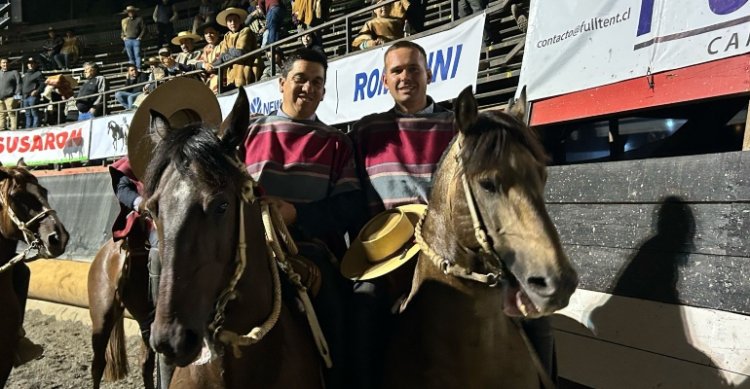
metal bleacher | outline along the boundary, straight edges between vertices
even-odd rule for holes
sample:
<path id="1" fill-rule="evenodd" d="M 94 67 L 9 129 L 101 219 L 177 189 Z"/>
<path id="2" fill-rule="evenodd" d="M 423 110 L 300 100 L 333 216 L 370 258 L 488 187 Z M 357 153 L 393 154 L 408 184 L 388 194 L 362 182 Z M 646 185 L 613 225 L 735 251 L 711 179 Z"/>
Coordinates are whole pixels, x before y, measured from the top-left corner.
<path id="1" fill-rule="evenodd" d="M 480 107 L 487 108 L 504 104 L 514 95 L 520 71 L 525 35 L 518 28 L 510 12 L 511 0 L 495 0 L 487 6 L 487 30 L 491 43 L 482 50 L 481 66 L 478 70 L 477 96 Z M 61 21 L 52 25 L 57 31 L 64 32 L 66 28 L 74 27 L 76 34 L 83 43 L 83 50 L 79 64 L 85 61 L 92 61 L 100 64 L 100 73 L 107 78 L 111 89 L 124 87 L 124 72 L 127 59 L 120 36 L 119 23 L 122 15 L 116 14 L 106 18 Z M 350 53 L 349 43 L 357 34 L 362 26 L 372 15 L 372 9 L 377 7 L 369 4 L 369 0 L 332 0 L 330 20 L 319 27 L 325 51 L 331 60 Z M 11 58 L 11 66 L 19 70 L 21 63 L 20 59 L 37 53 L 47 35 L 47 29 L 50 25 L 24 27 L 24 35 L 0 46 L 0 55 Z M 426 0 L 425 34 L 447 27 L 452 23 L 457 23 L 456 0 Z M 197 13 L 200 0 L 177 1 L 178 19 L 175 23 L 175 32 L 192 28 L 193 15 Z M 156 28 L 150 17 L 152 9 L 141 9 L 140 14 L 146 22 L 148 31 L 142 42 L 143 62 L 150 56 L 155 56 L 158 49 L 156 41 Z M 290 37 L 275 43 L 272 49 L 289 52 L 301 46 L 300 40 Z M 114 93 L 107 96 L 107 115 L 122 109 L 114 98 Z M 76 68 L 68 71 L 74 78 L 81 79 L 82 69 Z M 297 31 L 290 31 L 291 36 Z"/>

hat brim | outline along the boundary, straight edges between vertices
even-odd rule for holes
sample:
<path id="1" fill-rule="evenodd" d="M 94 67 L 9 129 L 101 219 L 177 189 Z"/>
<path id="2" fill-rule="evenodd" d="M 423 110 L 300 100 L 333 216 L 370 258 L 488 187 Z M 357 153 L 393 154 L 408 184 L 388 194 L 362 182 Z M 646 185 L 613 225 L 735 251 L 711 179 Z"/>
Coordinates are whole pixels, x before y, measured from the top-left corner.
<path id="1" fill-rule="evenodd" d="M 395 254 L 379 262 L 375 263 L 368 261 L 361 241 L 358 236 L 352 243 L 350 247 L 345 254 L 341 262 L 340 271 L 343 276 L 355 281 L 364 281 L 374 279 L 388 274 L 406 264 L 420 252 L 420 247 L 414 242 L 409 243 L 406 248 Z M 404 212 L 414 226 L 422 216 L 427 207 L 423 204 L 410 204 L 396 207 Z"/>
<path id="2" fill-rule="evenodd" d="M 151 110 L 158 112 L 169 120 L 171 127 L 181 127 L 193 122 L 201 122 L 208 126 L 218 128 L 222 119 L 220 106 L 214 93 L 203 83 L 195 79 L 184 77 L 179 77 L 168 81 L 158 87 L 143 100 L 134 114 L 130 124 L 128 138 L 128 156 L 131 165 L 131 169 L 136 177 L 142 180 L 153 153 L 155 145 L 151 138 L 149 129 L 150 125 Z"/>
<path id="3" fill-rule="evenodd" d="M 248 15 L 248 12 L 240 8 L 231 7 L 221 11 L 217 14 L 216 19 L 217 23 L 225 27 L 227 26 L 226 19 L 229 15 L 234 14 L 238 15 L 240 17 L 241 23 L 245 23 L 244 22 Z"/>
<path id="4" fill-rule="evenodd" d="M 137 8 L 133 8 L 129 9 L 126 8 L 126 9 L 122 11 L 122 14 L 127 14 L 129 12 L 137 12 L 141 9 Z"/>
<path id="5" fill-rule="evenodd" d="M 172 44 L 176 46 L 180 46 L 181 45 L 180 41 L 183 39 L 190 39 L 195 43 L 200 41 L 201 37 L 200 36 L 195 34 L 189 33 L 190 34 L 186 34 L 179 36 L 179 35 L 174 37 L 171 41 Z"/>
<path id="6" fill-rule="evenodd" d="M 224 33 L 226 31 L 226 27 L 222 26 L 218 23 L 215 21 L 210 21 L 199 26 L 196 30 L 197 34 L 201 36 L 205 34 L 205 30 L 208 28 L 213 28 L 220 34 Z"/>

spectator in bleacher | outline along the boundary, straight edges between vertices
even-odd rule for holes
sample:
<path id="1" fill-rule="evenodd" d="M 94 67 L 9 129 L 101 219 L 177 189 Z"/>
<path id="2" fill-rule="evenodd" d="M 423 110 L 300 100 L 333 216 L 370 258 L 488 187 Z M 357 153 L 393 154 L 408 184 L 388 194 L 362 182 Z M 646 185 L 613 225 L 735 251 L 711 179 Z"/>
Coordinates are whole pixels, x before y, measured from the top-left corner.
<path id="1" fill-rule="evenodd" d="M 142 18 L 137 15 L 138 8 L 128 5 L 123 13 L 127 14 L 127 16 L 121 20 L 121 38 L 124 42 L 125 49 L 130 63 L 135 64 L 140 70 L 141 64 L 141 49 L 140 44 L 146 30 L 145 24 Z"/>
<path id="2" fill-rule="evenodd" d="M 163 47 L 158 52 L 161 63 L 166 73 L 166 76 L 176 76 L 181 75 L 185 72 L 192 70 L 189 66 L 177 62 L 169 49 L 170 48 Z"/>
<path id="3" fill-rule="evenodd" d="M 404 37 L 404 19 L 400 18 L 395 18 L 390 16 L 392 4 L 386 4 L 381 7 L 374 10 L 374 16 L 372 20 L 367 21 L 361 29 L 359 35 L 353 40 L 352 44 L 353 50 L 364 49 L 380 45 Z"/>
<path id="4" fill-rule="evenodd" d="M 202 24 L 208 23 L 215 20 L 215 17 L 218 11 L 218 7 L 213 0 L 201 0 L 198 13 L 194 18 L 192 30 L 193 33 L 199 33 L 199 29 Z"/>
<path id="5" fill-rule="evenodd" d="M 458 12 L 459 18 L 463 18 L 476 13 L 480 13 L 484 11 L 488 5 L 489 0 L 458 0 Z M 489 37 L 486 26 L 487 26 L 487 21 L 485 23 L 483 38 L 485 45 L 489 44 Z"/>
<path id="6" fill-rule="evenodd" d="M 156 5 L 153 15 L 153 19 L 157 27 L 157 42 L 160 47 L 167 45 L 174 34 L 174 27 L 173 23 L 177 20 L 178 14 L 175 6 L 173 0 L 160 0 Z"/>
<path id="7" fill-rule="evenodd" d="M 253 12 L 257 16 L 265 15 L 265 30 L 268 34 L 266 40 L 262 42 L 262 46 L 273 43 L 281 38 L 280 34 L 284 17 L 283 12 L 285 11 L 281 0 L 258 0 L 257 6 Z"/>
<path id="8" fill-rule="evenodd" d="M 274 51 L 273 68 L 271 65 L 271 59 L 270 57 L 271 49 L 266 52 L 269 62 L 268 66 L 265 67 L 262 75 L 260 81 L 268 80 L 277 76 L 281 73 L 282 69 L 282 65 L 285 58 L 283 52 L 279 49 L 275 49 Z"/>
<path id="9" fill-rule="evenodd" d="M 300 40 L 303 46 L 304 47 L 313 50 L 317 51 L 323 55 L 327 57 L 324 51 L 323 44 L 322 40 L 318 31 L 312 31 L 302 36 L 301 35 Z"/>
<path id="10" fill-rule="evenodd" d="M 19 73 L 15 70 L 10 70 L 8 66 L 8 58 L 0 58 L 0 131 L 6 130 L 6 119 L 10 115 L 10 130 L 17 130 L 17 112 L 10 111 L 18 106 L 17 102 L 21 96 L 21 81 Z"/>
<path id="11" fill-rule="evenodd" d="M 172 44 L 180 47 L 181 51 L 175 58 L 176 62 L 185 65 L 193 65 L 202 51 L 194 49 L 194 44 L 201 40 L 200 36 L 188 31 L 180 31 L 171 41 Z"/>
<path id="12" fill-rule="evenodd" d="M 64 42 L 59 54 L 58 54 L 53 58 L 60 69 L 67 70 L 78 61 L 81 49 L 80 46 L 80 42 L 72 30 L 67 30 L 64 38 Z"/>
<path id="13" fill-rule="evenodd" d="M 103 115 L 103 107 L 106 100 L 104 92 L 108 90 L 108 83 L 105 77 L 99 74 L 99 65 L 93 62 L 86 62 L 83 66 L 83 73 L 86 80 L 84 84 L 79 89 L 76 101 L 76 106 L 79 112 L 79 120 L 84 120 Z"/>
<path id="14" fill-rule="evenodd" d="M 203 48 L 194 66 L 195 68 L 205 70 L 201 77 L 204 81 L 214 93 L 218 93 L 218 77 L 215 70 L 213 69 L 212 64 L 218 57 L 220 53 L 218 46 L 221 40 L 223 30 L 219 24 L 214 21 L 201 25 L 198 29 L 199 34 L 203 35 L 206 44 Z"/>
<path id="15" fill-rule="evenodd" d="M 150 71 L 148 79 L 150 83 L 143 87 L 143 94 L 136 99 L 134 108 L 138 106 L 139 101 L 144 99 L 148 94 L 155 90 L 161 80 L 167 76 L 166 71 L 160 59 L 156 57 L 151 57 L 147 60 L 150 67 Z"/>
<path id="16" fill-rule="evenodd" d="M 22 102 L 22 107 L 26 108 L 25 113 L 25 129 L 35 128 L 40 126 L 40 121 L 39 108 L 28 108 L 40 104 L 40 97 L 45 87 L 45 78 L 42 73 L 38 68 L 38 64 L 34 58 L 30 57 L 27 61 L 27 70 L 22 77 L 22 86 L 21 90 L 23 99 Z"/>
<path id="17" fill-rule="evenodd" d="M 257 8 L 255 4 L 255 0 L 247 7 L 248 15 L 245 20 L 244 24 L 254 33 L 256 38 L 256 42 L 260 42 L 262 47 L 267 44 L 268 32 L 266 29 L 266 19 L 264 15 L 256 11 Z"/>
<path id="18" fill-rule="evenodd" d="M 51 70 L 56 69 L 56 63 L 54 59 L 57 54 L 59 54 L 64 42 L 62 37 L 57 36 L 56 33 L 52 27 L 49 27 L 48 32 L 48 39 L 44 41 L 42 46 L 43 52 L 39 56 L 42 61 L 43 67 L 47 70 Z"/>
<path id="19" fill-rule="evenodd" d="M 133 104 L 136 99 L 143 91 L 143 86 L 135 86 L 128 89 L 122 90 L 115 92 L 115 99 L 127 110 L 133 109 Z M 128 64 L 126 70 L 126 79 L 125 86 L 129 86 L 143 83 L 148 81 L 148 75 L 140 72 L 138 68 L 132 64 Z"/>
<path id="20" fill-rule="evenodd" d="M 313 27 L 326 21 L 330 14 L 331 0 L 295 0 L 292 5 L 292 16 L 305 28 Z"/>
<path id="21" fill-rule="evenodd" d="M 387 16 L 404 19 L 406 22 L 404 29 L 406 35 L 421 32 L 424 30 L 425 15 L 426 11 L 425 4 L 426 1 L 420 0 L 402 0 L 392 3 L 390 10 Z"/>
<path id="22" fill-rule="evenodd" d="M 212 67 L 216 67 L 224 63 L 235 59 L 258 48 L 255 36 L 249 28 L 243 26 L 243 22 L 249 14 L 243 9 L 239 8 L 229 8 L 220 12 L 217 16 L 217 22 L 221 25 L 226 27 L 230 30 L 224 35 L 223 39 L 219 45 L 220 55 L 212 64 Z M 226 74 L 226 80 L 228 88 L 240 87 L 251 83 L 260 78 L 262 74 L 263 64 L 263 59 L 259 57 L 245 59 L 237 63 L 233 64 Z"/>

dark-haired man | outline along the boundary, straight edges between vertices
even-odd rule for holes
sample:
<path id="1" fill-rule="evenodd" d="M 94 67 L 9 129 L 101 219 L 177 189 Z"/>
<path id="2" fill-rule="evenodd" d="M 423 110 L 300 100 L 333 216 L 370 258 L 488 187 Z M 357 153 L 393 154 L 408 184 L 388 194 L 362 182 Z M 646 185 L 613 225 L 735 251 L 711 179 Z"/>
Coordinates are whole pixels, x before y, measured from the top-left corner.
<path id="1" fill-rule="evenodd" d="M 284 209 L 288 210 L 286 221 L 303 255 L 314 261 L 322 271 L 323 285 L 314 303 L 331 351 L 334 367 L 326 372 L 327 388 L 345 387 L 343 381 L 344 361 L 342 353 L 344 328 L 343 323 L 343 295 L 348 290 L 345 281 L 331 261 L 326 248 L 308 243 L 313 239 L 322 241 L 337 258 L 341 258 L 346 248 L 344 234 L 355 237 L 366 220 L 364 201 L 355 172 L 354 153 L 350 140 L 338 130 L 322 123 L 316 116 L 316 111 L 325 94 L 327 61 L 319 52 L 308 49 L 300 49 L 287 60 L 282 68 L 279 86 L 283 96 L 281 109 L 265 117 L 260 118 L 250 125 L 242 150 L 248 171 L 259 183 L 265 193 Z"/>
<path id="2" fill-rule="evenodd" d="M 137 67 L 133 64 L 128 64 L 126 67 L 126 79 L 125 86 L 137 85 L 133 87 L 115 92 L 115 99 L 127 110 L 134 108 L 133 105 L 135 101 L 142 92 L 144 85 L 139 85 L 148 81 L 148 75 L 139 71 Z"/>

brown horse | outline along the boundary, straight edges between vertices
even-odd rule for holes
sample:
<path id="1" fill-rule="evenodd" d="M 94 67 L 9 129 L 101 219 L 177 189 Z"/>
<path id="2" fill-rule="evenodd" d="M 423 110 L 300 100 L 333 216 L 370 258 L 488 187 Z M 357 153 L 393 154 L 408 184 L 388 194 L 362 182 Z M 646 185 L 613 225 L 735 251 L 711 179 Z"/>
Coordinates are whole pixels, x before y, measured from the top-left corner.
<path id="1" fill-rule="evenodd" d="M 266 246 L 260 201 L 252 198 L 252 181 L 237 158 L 237 146 L 243 141 L 249 119 L 249 103 L 241 87 L 236 104 L 222 128 L 226 128 L 219 137 L 210 129 L 195 124 L 172 130 L 164 117 L 152 111 L 151 133 L 156 147 L 146 173 L 147 207 L 154 217 L 159 234 L 162 269 L 156 313 L 151 336 L 151 345 L 177 367 L 170 388 L 322 388 L 320 360 L 308 328 L 296 317 L 298 313 L 281 303 L 276 270 Z M 247 334 L 258 342 L 248 345 L 234 342 L 240 340 L 224 334 Z M 272 322 L 278 312 L 278 319 L 267 333 L 251 331 L 261 324 Z M 206 342 L 212 347 L 214 359 L 209 357 L 203 346 Z M 199 362 L 193 363 L 200 354 Z"/>
<path id="2" fill-rule="evenodd" d="M 385 388 L 538 388 L 540 381 L 530 350 L 511 316 L 541 317 L 566 306 L 577 284 L 577 275 L 562 250 L 558 234 L 545 208 L 543 194 L 546 178 L 545 157 L 539 141 L 522 122 L 525 101 L 515 105 L 508 114 L 498 111 L 479 113 L 471 88 L 466 88 L 455 101 L 456 119 L 459 133 L 441 162 L 435 177 L 428 210 L 417 229 L 417 239 L 422 247 L 409 297 L 403 305 L 388 357 L 384 384 Z"/>
<path id="3" fill-rule="evenodd" d="M 103 375 L 106 380 L 114 381 L 125 377 L 128 371 L 123 324 L 124 308 L 128 310 L 136 321 L 146 324 L 148 316 L 153 309 L 148 298 L 148 285 L 147 252 L 144 247 L 145 239 L 145 226 L 134 227 L 128 241 L 120 240 L 116 242 L 111 239 L 100 249 L 90 267 L 88 278 L 89 309 L 92 322 L 92 337 L 93 357 L 92 368 L 93 388 L 98 389 Z M 141 371 L 145 389 L 155 388 L 153 376 L 155 361 L 155 354 L 148 344 L 148 339 L 144 337 L 141 349 Z"/>
<path id="4" fill-rule="evenodd" d="M 10 264 L 23 258 L 16 255 L 17 241 L 25 241 L 29 247 L 37 248 L 40 256 L 50 258 L 58 256 L 64 252 L 68 239 L 68 233 L 54 211 L 48 204 L 46 189 L 41 186 L 36 178 L 25 169 L 20 167 L 10 168 L 0 167 L 0 385 L 3 387 L 11 371 L 19 337 L 28 286 L 28 268 L 22 263 Z"/>

